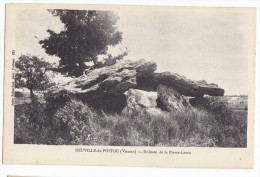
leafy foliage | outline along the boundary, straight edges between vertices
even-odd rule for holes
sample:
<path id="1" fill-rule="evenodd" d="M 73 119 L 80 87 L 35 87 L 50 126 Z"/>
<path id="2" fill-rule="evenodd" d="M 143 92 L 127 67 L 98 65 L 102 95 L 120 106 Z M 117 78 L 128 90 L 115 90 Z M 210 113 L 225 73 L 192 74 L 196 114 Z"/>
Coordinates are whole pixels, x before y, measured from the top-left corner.
<path id="1" fill-rule="evenodd" d="M 75 76 L 77 77 L 83 74 L 84 71 L 87 67 L 85 62 L 94 62 L 94 64 L 97 64 L 97 55 L 107 54 L 108 46 L 114 46 L 120 43 L 122 39 L 122 33 L 117 30 L 116 24 L 119 17 L 115 13 L 111 11 L 75 10 L 49 10 L 52 15 L 59 18 L 64 25 L 64 29 L 58 33 L 48 29 L 49 37 L 43 40 L 40 40 L 39 42 L 45 50 L 46 53 L 50 55 L 54 55 L 60 58 L 59 67 L 55 70 L 57 71 L 70 76 Z"/>
<path id="2" fill-rule="evenodd" d="M 75 100 L 71 100 L 73 101 L 67 103 L 62 109 L 57 110 L 52 120 L 53 121 L 54 129 L 56 136 L 59 137 L 58 142 L 58 144 L 77 144 L 80 142 L 87 142 L 87 138 L 91 133 L 90 123 L 89 123 L 91 118 L 93 117 L 93 114 L 91 110 L 81 102 L 76 102 Z"/>
<path id="3" fill-rule="evenodd" d="M 51 85 L 49 79 L 46 74 L 47 70 L 50 68 L 50 64 L 35 56 L 23 55 L 21 55 L 17 61 L 15 63 L 16 70 L 15 79 L 15 86 L 18 88 L 22 88 L 24 87 L 29 89 L 31 93 L 31 97 L 33 97 L 33 91 L 36 90 L 44 90 Z"/>
<path id="4" fill-rule="evenodd" d="M 196 107 L 201 110 L 205 110 L 209 113 L 214 115 L 216 120 L 222 124 L 227 125 L 229 125 L 231 122 L 232 112 L 228 105 L 227 101 L 222 99 L 221 97 L 205 97 L 201 98 L 194 98 L 190 100 L 190 103 L 195 107 Z"/>
<path id="5" fill-rule="evenodd" d="M 38 143 L 45 144 L 51 144 L 51 140 L 53 139 L 54 135 L 52 130 L 47 121 L 45 109 L 45 105 L 39 102 L 35 99 L 32 101 L 34 102 L 17 105 L 15 107 L 15 127 L 14 143 L 19 144 L 40 144 Z"/>

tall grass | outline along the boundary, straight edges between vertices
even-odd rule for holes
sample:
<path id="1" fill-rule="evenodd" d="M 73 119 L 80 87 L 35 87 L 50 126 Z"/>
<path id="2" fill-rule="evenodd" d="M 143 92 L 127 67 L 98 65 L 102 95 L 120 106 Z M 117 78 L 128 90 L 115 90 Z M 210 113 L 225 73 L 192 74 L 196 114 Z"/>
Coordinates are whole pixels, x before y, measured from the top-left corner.
<path id="1" fill-rule="evenodd" d="M 203 147 L 246 147 L 247 123 L 247 116 L 246 112 L 242 113 L 233 112 L 228 110 L 220 104 L 213 105 L 213 108 L 207 108 L 214 111 L 210 111 L 201 107 L 190 110 L 173 112 L 164 116 L 160 116 L 150 115 L 146 113 L 138 114 L 134 114 L 137 116 L 130 116 L 118 114 L 109 114 L 97 112 L 85 104 L 78 100 L 72 99 L 62 107 L 57 109 L 53 116 L 49 117 L 48 110 L 45 104 L 36 103 L 15 106 L 15 143 L 22 143 L 66 145 L 70 144 L 77 145 L 97 145 L 120 146 L 183 146 L 188 147 L 192 146 Z"/>

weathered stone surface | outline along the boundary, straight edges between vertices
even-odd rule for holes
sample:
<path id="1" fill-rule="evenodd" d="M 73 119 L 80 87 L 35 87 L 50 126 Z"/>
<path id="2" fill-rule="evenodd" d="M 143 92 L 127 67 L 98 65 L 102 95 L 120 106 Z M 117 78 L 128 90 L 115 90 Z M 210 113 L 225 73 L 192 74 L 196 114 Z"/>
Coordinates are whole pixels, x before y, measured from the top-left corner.
<path id="1" fill-rule="evenodd" d="M 110 112 L 121 112 L 126 105 L 126 99 L 124 94 L 128 89 L 137 87 L 136 78 L 141 76 L 144 77 L 153 73 L 156 69 L 156 64 L 153 62 L 146 62 L 145 60 L 141 60 L 134 62 L 129 60 L 125 60 L 117 63 L 114 65 L 84 72 L 87 73 L 86 74 L 69 82 L 51 88 L 46 95 L 46 99 L 52 102 L 60 102 L 59 98 L 67 97 L 69 95 L 81 100 L 88 103 L 90 106 Z"/>
<path id="2" fill-rule="evenodd" d="M 159 85 L 157 91 L 158 95 L 158 99 L 162 102 L 168 111 L 183 111 L 188 108 L 191 109 L 191 105 L 189 103 L 188 99 L 183 96 L 175 89 L 169 86 L 163 85 Z"/>
<path id="3" fill-rule="evenodd" d="M 122 113 L 132 115 L 136 115 L 142 113 L 145 109 L 150 108 L 155 108 L 157 104 L 156 101 L 157 97 L 157 93 L 155 92 L 148 92 L 140 90 L 134 89 L 130 89 L 124 94 L 126 95 L 126 99 L 127 105 L 123 111 L 122 112 Z"/>
<path id="4" fill-rule="evenodd" d="M 150 91 L 155 90 L 161 84 L 170 86 L 174 88 L 181 94 L 185 96 L 196 97 L 202 97 L 205 95 L 204 94 L 212 96 L 223 96 L 224 94 L 224 90 L 218 87 L 218 85 L 214 84 L 209 84 L 205 81 L 195 81 L 188 79 L 184 76 L 179 75 L 179 74 L 167 72 L 162 72 L 164 73 L 154 73 L 147 78 L 142 77 L 138 78 L 137 83 L 138 81 L 138 88 L 144 90 Z"/>
<path id="5" fill-rule="evenodd" d="M 157 83 L 166 85 L 170 86 L 174 88 L 181 94 L 185 96 L 196 97 L 203 97 L 204 94 L 212 96 L 223 96 L 224 94 L 224 90 L 218 87 L 218 85 L 214 84 L 209 84 L 205 81 L 195 81 L 188 79 L 184 76 L 177 74 L 176 73 L 172 74 L 169 72 L 164 72 L 162 73 L 155 73 L 153 76 L 153 80 Z"/>
<path id="6" fill-rule="evenodd" d="M 72 81 L 64 84 L 57 87 L 53 87 L 51 91 L 55 94 L 63 90 L 67 91 L 74 94 L 79 94 L 87 98 L 95 98 L 104 94 L 112 94 L 117 95 L 122 94 L 130 88 L 137 88 L 136 78 L 140 76 L 144 77 L 152 73 L 156 70 L 156 64 L 153 62 L 147 62 L 144 60 L 140 60 L 135 62 L 128 60 L 124 60 L 126 61 L 119 62 L 114 65 L 88 71 L 82 77 L 76 78 Z"/>
<path id="7" fill-rule="evenodd" d="M 160 73 L 153 73 L 156 69 L 156 63 L 152 62 L 147 62 L 143 60 L 136 61 L 124 60 L 113 65 L 97 69 L 86 71 L 84 75 L 71 81 L 51 88 L 48 91 L 45 98 L 54 104 L 57 102 L 62 103 L 67 96 L 73 97 L 89 104 L 90 106 L 110 112 L 121 112 L 126 105 L 127 100 L 124 94 L 127 91 L 132 88 L 147 91 L 157 92 L 158 85 L 165 85 L 173 89 L 181 95 L 196 97 L 203 97 L 204 94 L 215 96 L 222 96 L 225 91 L 214 84 L 207 84 L 206 81 L 193 81 L 177 74 L 172 74 L 168 72 Z"/>
<path id="8" fill-rule="evenodd" d="M 160 117 L 164 117 L 169 116 L 170 113 L 163 110 L 157 107 L 157 93 L 155 92 L 148 92 L 136 89 L 130 89 L 124 94 L 126 94 L 127 106 L 123 109 L 122 113 L 126 115 L 134 116 L 138 117 L 138 114 L 141 118 L 143 116 Z"/>

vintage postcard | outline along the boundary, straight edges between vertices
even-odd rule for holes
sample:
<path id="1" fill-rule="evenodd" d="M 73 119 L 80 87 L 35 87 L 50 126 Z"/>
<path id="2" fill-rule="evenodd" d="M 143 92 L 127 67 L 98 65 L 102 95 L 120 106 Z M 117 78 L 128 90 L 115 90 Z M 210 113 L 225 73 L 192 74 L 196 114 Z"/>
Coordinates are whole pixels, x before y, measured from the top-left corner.
<path id="1" fill-rule="evenodd" d="M 159 167 L 224 168 L 253 168 L 254 146 L 255 73 L 256 19 L 256 8 L 147 6 L 52 4 L 6 4 L 5 49 L 4 114 L 3 164 L 40 164 L 63 165 L 140 166 Z"/>

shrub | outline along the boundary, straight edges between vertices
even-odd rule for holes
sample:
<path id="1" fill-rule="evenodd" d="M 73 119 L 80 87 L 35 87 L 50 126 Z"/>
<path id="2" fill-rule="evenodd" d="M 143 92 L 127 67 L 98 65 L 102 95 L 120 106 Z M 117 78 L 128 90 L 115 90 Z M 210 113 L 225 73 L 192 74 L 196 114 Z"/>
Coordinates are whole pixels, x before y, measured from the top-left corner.
<path id="1" fill-rule="evenodd" d="M 222 124 L 227 125 L 231 124 L 230 123 L 230 119 L 232 115 L 232 111 L 231 110 L 228 106 L 228 104 L 225 100 L 220 97 L 203 97 L 201 98 L 196 98 L 190 99 L 190 103 L 195 107 L 201 110 L 205 110 L 206 111 L 210 114 L 213 114 L 216 120 Z"/>
<path id="2" fill-rule="evenodd" d="M 82 102 L 74 100 L 73 100 L 69 102 L 62 108 L 58 109 L 54 115 L 52 120 L 53 122 L 53 129 L 55 133 L 58 138 L 58 141 L 54 144 L 89 144 L 89 139 L 91 134 L 90 119 L 93 119 L 93 113 L 88 106 L 84 105 Z"/>
<path id="3" fill-rule="evenodd" d="M 18 91 L 15 91 L 15 97 L 24 97 L 23 93 Z"/>
<path id="4" fill-rule="evenodd" d="M 247 112 L 245 111 L 234 112 L 228 107 L 228 103 L 221 97 L 206 97 L 202 98 L 197 98 L 191 99 L 191 104 L 197 108 L 197 110 L 205 110 L 208 116 L 207 121 L 203 123 L 203 127 L 208 127 L 209 131 L 206 135 L 213 140 L 218 147 L 246 147 L 247 141 Z"/>
<path id="5" fill-rule="evenodd" d="M 46 126 L 46 118 L 44 110 L 45 108 L 44 104 L 41 103 L 36 100 L 32 100 L 34 102 L 17 105 L 15 105 L 15 116 L 14 139 L 14 143 L 19 144 L 36 144 L 40 143 L 43 144 L 47 144 L 51 142 L 50 137 L 51 130 L 50 132 L 50 127 Z"/>

